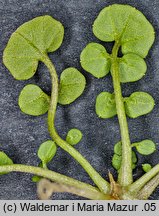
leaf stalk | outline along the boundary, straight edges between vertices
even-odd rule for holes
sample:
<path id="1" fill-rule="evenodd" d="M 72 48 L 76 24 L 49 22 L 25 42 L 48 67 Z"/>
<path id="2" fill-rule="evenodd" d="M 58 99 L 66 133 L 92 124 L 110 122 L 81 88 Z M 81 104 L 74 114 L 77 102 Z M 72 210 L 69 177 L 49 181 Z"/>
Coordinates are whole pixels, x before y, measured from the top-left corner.
<path id="1" fill-rule="evenodd" d="M 142 200 L 147 200 L 159 184 L 159 173 L 154 177 L 140 190 L 137 195 L 137 199 Z"/>
<path id="2" fill-rule="evenodd" d="M 58 79 L 56 71 L 54 66 L 48 56 L 45 56 L 43 59 L 44 64 L 45 64 L 50 72 L 51 77 L 52 81 L 52 88 L 50 106 L 48 112 L 48 128 L 50 135 L 52 138 L 56 143 L 59 146 L 64 150 L 70 154 L 75 160 L 79 162 L 80 166 L 81 165 L 91 178 L 101 191 L 106 194 L 110 192 L 110 185 L 106 180 L 101 177 L 99 173 L 95 170 L 85 158 L 74 148 L 59 136 L 55 128 L 55 117 L 58 100 Z"/>
<path id="3" fill-rule="evenodd" d="M 108 194 L 106 195 L 102 193 L 97 189 L 99 188 L 94 187 L 89 184 L 85 183 L 82 182 L 66 176 L 53 171 L 52 171 L 37 167 L 24 165 L 18 164 L 14 164 L 12 165 L 4 165 L 0 166 L 0 173 L 7 172 L 18 172 L 29 173 L 49 179 L 57 183 L 67 185 L 65 186 L 70 186 L 75 188 L 76 195 L 82 196 L 89 199 L 112 199 L 112 197 Z M 81 191 L 83 191 L 82 195 L 81 192 Z"/>
<path id="4" fill-rule="evenodd" d="M 127 186 L 131 184 L 133 180 L 132 177 L 132 160 L 131 162 L 132 154 L 131 145 L 129 136 L 128 125 L 127 121 L 126 116 L 124 105 L 121 88 L 120 82 L 119 71 L 118 58 L 117 60 L 118 54 L 118 52 L 120 47 L 120 43 L 116 42 L 115 43 L 112 52 L 112 69 L 111 67 L 112 72 L 112 76 L 114 89 L 115 97 L 116 107 L 118 118 L 119 123 L 120 127 L 121 136 L 122 148 L 122 158 L 121 167 L 119 171 L 118 181 L 121 186 Z"/>
<path id="5" fill-rule="evenodd" d="M 159 173 L 159 164 L 157 164 L 157 165 L 153 167 L 150 171 L 146 173 L 132 184 L 128 187 L 128 189 L 131 193 L 135 193 L 139 191 L 144 185 L 145 187 L 145 184 L 149 181 L 156 175 Z"/>

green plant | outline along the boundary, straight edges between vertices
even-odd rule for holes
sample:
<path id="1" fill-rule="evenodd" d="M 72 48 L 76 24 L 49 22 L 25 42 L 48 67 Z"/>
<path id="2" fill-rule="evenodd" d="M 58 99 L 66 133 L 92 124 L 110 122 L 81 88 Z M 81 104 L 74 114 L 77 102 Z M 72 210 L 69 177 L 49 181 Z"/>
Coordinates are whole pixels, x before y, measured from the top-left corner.
<path id="1" fill-rule="evenodd" d="M 115 41 L 112 54 L 108 54 L 106 50 L 102 45 L 95 43 L 88 44 L 81 54 L 81 64 L 84 69 L 93 75 L 98 78 L 104 77 L 110 70 L 113 79 L 114 93 L 104 92 L 97 96 L 96 105 L 96 112 L 99 117 L 104 118 L 109 118 L 118 115 L 121 134 L 121 141 L 114 146 L 114 155 L 112 161 L 113 165 L 118 171 L 118 182 L 115 181 L 111 173 L 109 173 L 110 183 L 100 176 L 85 158 L 72 146 L 78 143 L 82 138 L 82 133 L 77 129 L 72 129 L 67 133 L 66 141 L 61 138 L 57 132 L 54 124 L 57 104 L 59 103 L 63 105 L 70 104 L 83 93 L 86 82 L 84 77 L 76 68 L 68 68 L 62 72 L 59 82 L 55 68 L 47 53 L 56 51 L 60 46 L 63 40 L 64 29 L 61 23 L 49 16 L 44 16 L 38 17 L 20 26 L 12 35 L 4 51 L 3 57 L 3 61 L 5 65 L 14 77 L 19 80 L 25 80 L 30 78 L 35 74 L 39 61 L 43 62 L 50 72 L 52 83 L 51 97 L 44 93 L 38 86 L 30 84 L 24 87 L 19 96 L 19 105 L 21 110 L 27 114 L 36 116 L 44 114 L 48 111 L 48 129 L 52 140 L 46 141 L 40 145 L 38 152 L 38 156 L 41 161 L 37 167 L 18 164 L 13 164 L 12 160 L 4 153 L 0 152 L 2 156 L 0 162 L 0 173 L 3 174 L 14 171 L 25 172 L 34 174 L 32 181 L 38 182 L 38 193 L 40 197 L 47 198 L 54 192 L 70 192 L 91 199 L 147 199 L 159 183 L 159 164 L 152 168 L 148 165 L 143 165 L 143 168 L 147 173 L 133 183 L 132 170 L 136 165 L 137 161 L 135 152 L 131 151 L 134 146 L 139 153 L 146 155 L 155 151 L 155 144 L 149 140 L 145 140 L 131 145 L 129 137 L 126 115 L 133 118 L 146 114 L 152 110 L 154 105 L 154 100 L 148 93 L 142 92 L 135 92 L 130 97 L 122 98 L 121 83 L 138 81 L 146 73 L 146 64 L 144 60 L 154 40 L 154 32 L 153 28 L 143 14 L 130 6 L 126 5 L 113 5 L 103 9 L 95 21 L 93 27 L 93 31 L 96 37 L 103 41 L 108 42 Z M 56 145 L 60 147 L 70 154 L 86 171 L 97 187 L 73 179 L 50 170 L 48 170 L 47 165 L 53 158 L 56 152 Z M 121 46 L 123 56 L 118 58 L 118 52 Z M 42 178 L 46 178 L 54 182 L 53 183 L 45 182 Z M 45 196 L 42 194 L 45 186 Z"/>

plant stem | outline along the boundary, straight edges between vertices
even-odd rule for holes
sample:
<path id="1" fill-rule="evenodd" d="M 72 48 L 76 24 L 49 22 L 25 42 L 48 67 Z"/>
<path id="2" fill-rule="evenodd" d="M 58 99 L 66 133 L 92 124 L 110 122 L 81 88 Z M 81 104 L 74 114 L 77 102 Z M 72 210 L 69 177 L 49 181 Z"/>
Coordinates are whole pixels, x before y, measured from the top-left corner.
<path id="1" fill-rule="evenodd" d="M 159 184 L 159 174 L 158 174 L 150 180 L 142 189 L 138 192 L 137 199 L 143 200 L 147 200 Z"/>
<path id="2" fill-rule="evenodd" d="M 159 164 L 157 164 L 157 165 L 153 167 L 150 171 L 145 174 L 131 185 L 128 187 L 128 190 L 132 193 L 136 193 L 149 181 L 157 174 L 159 173 Z"/>
<path id="3" fill-rule="evenodd" d="M 87 188 L 85 188 L 83 189 L 72 186 L 71 186 L 64 184 L 59 183 L 51 182 L 48 180 L 43 178 L 39 181 L 37 189 L 38 195 L 40 199 L 49 199 L 49 197 L 53 194 L 51 193 L 55 193 L 60 192 L 58 193 L 66 192 L 74 194 L 79 196 L 86 197 L 86 198 L 99 200 L 104 199 L 110 200 L 115 199 L 112 196 L 108 194 L 109 195 L 102 194 L 102 193 L 98 191 L 94 191 Z"/>
<path id="4" fill-rule="evenodd" d="M 112 74 L 113 82 L 115 97 L 116 106 L 117 112 L 120 128 L 121 135 L 122 149 L 122 158 L 121 167 L 119 172 L 118 181 L 121 186 L 127 186 L 131 184 L 132 182 L 132 153 L 130 140 L 129 135 L 128 126 L 125 111 L 123 100 L 120 83 L 119 70 L 118 59 L 117 61 L 118 52 L 120 45 L 118 42 L 115 42 L 112 53 Z"/>
<path id="5" fill-rule="evenodd" d="M 83 193 L 84 197 L 94 199 L 111 199 L 110 195 L 106 195 L 101 193 L 98 189 L 90 185 L 74 179 L 58 173 L 52 171 L 37 167 L 24 165 L 18 164 L 15 164 L 11 165 L 4 165 L 0 166 L 0 173 L 7 172 L 19 172 L 30 173 L 36 175 L 41 176 L 44 178 L 46 178 L 58 183 L 64 184 L 75 188 L 83 191 Z M 77 194 L 76 192 L 77 195 L 81 196 L 81 193 Z"/>
<path id="6" fill-rule="evenodd" d="M 56 143 L 59 146 L 64 150 L 69 153 L 72 157 L 80 163 L 80 164 L 85 170 L 89 175 L 94 182 L 102 192 L 106 194 L 110 192 L 110 186 L 108 182 L 99 175 L 99 174 L 90 164 L 77 150 L 70 145 L 64 140 L 60 137 L 56 131 L 55 126 L 55 117 L 58 100 L 58 79 L 57 74 L 55 68 L 53 64 L 50 60 L 48 56 L 45 56 L 43 59 L 44 64 L 45 64 L 50 72 L 52 80 L 52 88 L 50 105 L 48 113 L 48 128 L 50 135 L 52 138 Z"/>

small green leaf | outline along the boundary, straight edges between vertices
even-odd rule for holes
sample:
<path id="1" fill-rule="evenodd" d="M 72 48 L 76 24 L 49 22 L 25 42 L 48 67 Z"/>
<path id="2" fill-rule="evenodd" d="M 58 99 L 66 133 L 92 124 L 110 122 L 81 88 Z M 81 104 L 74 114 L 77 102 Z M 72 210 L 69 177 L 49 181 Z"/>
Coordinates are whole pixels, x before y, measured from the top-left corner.
<path id="1" fill-rule="evenodd" d="M 60 82 L 59 95 L 58 102 L 63 105 L 69 104 L 71 103 L 79 97 L 83 92 L 85 88 L 86 82 L 85 78 L 77 69 L 73 68 L 66 68 L 62 73 L 60 78 Z"/>
<path id="2" fill-rule="evenodd" d="M 136 147 L 136 149 L 140 154 L 145 155 L 149 155 L 153 153 L 156 149 L 156 146 L 154 142 L 150 140 L 144 140 L 143 141 L 136 143 L 134 143 L 133 142 L 132 147 Z"/>
<path id="3" fill-rule="evenodd" d="M 96 106 L 95 104 L 96 114 L 101 118 L 110 118 L 116 115 L 116 106 L 115 102 L 114 95 L 108 92 L 103 92 L 99 94 L 96 99 Z"/>
<path id="4" fill-rule="evenodd" d="M 19 98 L 18 103 L 21 110 L 23 112 L 30 115 L 36 116 L 41 115 L 47 112 L 49 107 L 50 101 L 50 97 L 41 90 L 37 85 L 29 84 L 30 85 L 26 85 L 22 90 L 19 96 Z"/>
<path id="5" fill-rule="evenodd" d="M 122 83 L 131 82 L 132 82 L 136 81 L 140 79 L 145 75 L 147 68 L 145 61 L 139 56 L 135 54 L 127 54 L 120 58 L 119 63 L 119 68 L 120 80 Z"/>
<path id="6" fill-rule="evenodd" d="M 122 157 L 121 155 L 115 154 L 114 153 L 112 160 L 112 166 L 117 170 L 119 170 L 121 165 Z M 137 160 L 137 158 L 134 152 L 132 152 L 132 164 L 132 169 L 135 169 L 136 168 L 136 164 Z M 133 162 L 134 161 L 136 161 L 136 162 Z"/>
<path id="7" fill-rule="evenodd" d="M 71 145 L 75 145 L 81 141 L 83 135 L 82 134 L 80 130 L 73 128 L 75 129 L 71 129 L 68 133 L 66 137 L 66 141 Z"/>
<path id="8" fill-rule="evenodd" d="M 38 156 L 41 161 L 42 161 L 43 165 L 45 165 L 52 160 L 52 159 L 56 153 L 57 149 L 56 145 L 53 141 L 49 140 L 41 144 L 38 150 Z"/>
<path id="9" fill-rule="evenodd" d="M 129 117 L 134 118 L 148 113 L 151 112 L 155 104 L 153 99 L 152 96 L 145 92 L 134 92 L 134 93 L 129 96 L 131 97 L 125 98 L 125 105 L 126 113 Z"/>
<path id="10" fill-rule="evenodd" d="M 114 154 L 112 160 L 112 166 L 117 170 L 119 170 L 121 165 L 122 156 L 120 156 L 116 154 Z"/>
<path id="11" fill-rule="evenodd" d="M 138 163 L 137 162 L 137 157 L 135 152 L 133 150 L 132 153 L 132 164 Z"/>
<path id="12" fill-rule="evenodd" d="M 114 145 L 114 153 L 121 156 L 122 154 L 122 145 L 121 141 L 119 142 Z"/>
<path id="13" fill-rule="evenodd" d="M 152 166 L 150 164 L 146 163 L 147 164 L 142 164 L 142 168 L 145 172 L 149 172 L 152 168 Z"/>
<path id="14" fill-rule="evenodd" d="M 42 177 L 34 175 L 31 180 L 33 181 L 31 182 L 35 182 L 35 183 L 40 181 Z"/>
<path id="15" fill-rule="evenodd" d="M 80 59 L 82 67 L 88 72 L 92 74 L 94 76 L 98 78 L 104 77 L 105 76 L 109 73 L 110 69 L 110 58 L 108 53 L 107 53 L 105 48 L 101 45 L 97 43 L 89 43 L 84 49 L 81 54 Z"/>
<path id="16" fill-rule="evenodd" d="M 114 154 L 112 160 L 112 164 L 115 169 L 118 170 L 120 169 L 122 157 L 122 145 L 121 140 L 120 142 L 116 143 L 114 147 Z M 133 151 L 132 152 L 132 169 L 135 169 L 136 165 L 137 159 L 136 153 Z"/>
<path id="17" fill-rule="evenodd" d="M 5 165 L 12 165 L 13 163 L 13 162 L 4 152 L 0 151 L 0 166 Z M 5 173 L 7 172 L 1 172 L 0 175 L 6 174 L 9 172 Z"/>
<path id="18" fill-rule="evenodd" d="M 150 23 L 141 12 L 137 10 L 133 7 L 128 5 L 114 4 L 112 6 L 106 7 L 100 12 L 93 25 L 93 32 L 97 38 L 98 38 L 103 41 L 109 42 L 114 41 L 116 41 L 121 45 L 123 54 L 134 53 L 142 57 L 143 59 L 148 53 L 148 52 L 154 41 L 154 30 L 151 24 Z"/>
<path id="19" fill-rule="evenodd" d="M 38 61 L 43 61 L 44 55 L 48 52 L 53 52 L 59 48 L 63 40 L 64 33 L 64 29 L 61 23 L 50 16 L 46 15 L 47 16 L 43 16 L 37 17 L 25 23 L 18 28 L 12 35 L 4 51 L 3 56 L 3 61 L 5 65 L 14 77 L 16 79 L 21 80 L 25 80 L 31 78 L 35 74 L 38 65 Z"/>

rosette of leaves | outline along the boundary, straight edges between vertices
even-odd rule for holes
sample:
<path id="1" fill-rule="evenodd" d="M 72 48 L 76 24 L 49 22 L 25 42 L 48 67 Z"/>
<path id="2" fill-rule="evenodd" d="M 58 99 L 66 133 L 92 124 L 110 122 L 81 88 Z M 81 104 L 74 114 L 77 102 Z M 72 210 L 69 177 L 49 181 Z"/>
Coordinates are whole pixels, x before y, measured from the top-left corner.
<path id="1" fill-rule="evenodd" d="M 114 89 L 114 93 L 103 92 L 97 97 L 96 104 L 96 112 L 102 118 L 110 118 L 117 114 L 119 121 L 121 136 L 121 142 L 115 145 L 113 164 L 118 171 L 118 183 L 114 181 L 112 174 L 109 173 L 110 183 L 106 181 L 76 149 L 71 145 L 76 145 L 82 138 L 82 133 L 77 129 L 71 129 L 68 133 L 65 140 L 60 137 L 55 128 L 55 115 L 58 102 L 63 105 L 70 104 L 82 94 L 85 86 L 85 78 L 76 68 L 68 68 L 63 71 L 59 80 L 54 66 L 47 53 L 56 51 L 60 46 L 63 40 L 64 29 L 61 23 L 49 16 L 44 16 L 38 17 L 20 26 L 11 37 L 4 52 L 3 59 L 4 63 L 14 77 L 19 80 L 26 80 L 32 77 L 36 71 L 39 61 L 43 62 L 47 67 L 50 72 L 52 82 L 51 97 L 45 93 L 38 86 L 31 84 L 24 87 L 19 96 L 19 104 L 20 108 L 24 113 L 35 116 L 45 114 L 48 110 L 48 129 L 52 139 L 41 144 L 38 150 L 38 156 L 41 161 L 37 167 L 18 164 L 13 164 L 12 160 L 8 157 L 5 153 L 1 152 L 0 169 L 0 174 L 4 174 L 12 171 L 26 172 L 34 175 L 32 180 L 36 182 L 42 177 L 53 181 L 50 195 L 54 192 L 70 192 L 91 199 L 127 199 L 148 198 L 159 183 L 159 164 L 151 168 L 150 164 L 143 164 L 143 170 L 147 173 L 133 183 L 132 170 L 136 165 L 137 161 L 136 155 L 132 150 L 133 146 L 140 154 L 147 155 L 155 152 L 155 144 L 150 140 L 145 140 L 131 145 L 130 141 L 126 115 L 133 118 L 146 114 L 152 110 L 154 105 L 154 100 L 148 93 L 142 92 L 133 92 L 130 97 L 122 98 L 121 83 L 132 82 L 136 81 L 142 78 L 146 71 L 146 65 L 144 60 L 154 40 L 154 31 L 152 26 L 142 13 L 130 6 L 126 5 L 117 5 L 115 4 L 103 9 L 95 21 L 93 27 L 93 31 L 96 37 L 101 40 L 107 42 L 115 41 L 111 55 L 107 52 L 105 47 L 96 43 L 91 43 L 86 46 L 81 55 L 81 63 L 84 69 L 98 78 L 102 78 L 111 72 Z M 52 160 L 56 152 L 56 144 L 62 148 L 81 164 L 98 188 L 58 173 L 48 170 L 47 164 Z M 47 189 L 44 184 L 41 191 L 47 194 Z M 123 56 L 119 57 L 118 53 L 120 48 Z"/>

